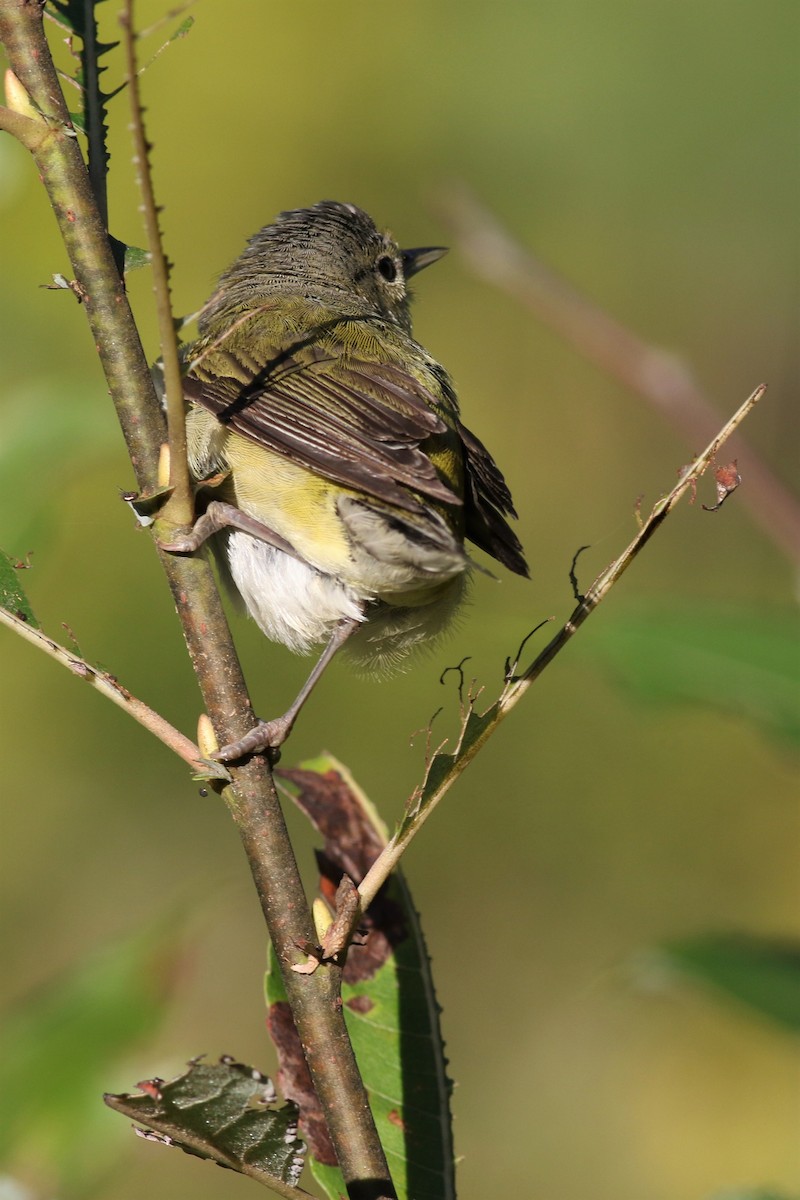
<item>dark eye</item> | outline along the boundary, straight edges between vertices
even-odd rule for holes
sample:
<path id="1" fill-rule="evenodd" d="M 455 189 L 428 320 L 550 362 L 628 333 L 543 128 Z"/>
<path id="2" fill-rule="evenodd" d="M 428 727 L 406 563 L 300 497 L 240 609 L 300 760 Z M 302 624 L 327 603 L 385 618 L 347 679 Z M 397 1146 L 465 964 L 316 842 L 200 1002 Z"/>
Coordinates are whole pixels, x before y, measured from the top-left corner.
<path id="1" fill-rule="evenodd" d="M 383 279 L 390 283 L 395 281 L 397 274 L 397 268 L 393 259 L 389 256 L 385 255 L 378 259 L 377 264 L 377 268 Z"/>

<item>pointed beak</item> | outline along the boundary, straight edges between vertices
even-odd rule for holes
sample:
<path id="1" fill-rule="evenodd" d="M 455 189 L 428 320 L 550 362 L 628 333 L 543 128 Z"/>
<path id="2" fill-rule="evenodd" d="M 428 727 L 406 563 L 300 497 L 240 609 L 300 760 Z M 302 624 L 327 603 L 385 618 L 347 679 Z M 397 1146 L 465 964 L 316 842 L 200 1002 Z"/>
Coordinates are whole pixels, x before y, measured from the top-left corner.
<path id="1" fill-rule="evenodd" d="M 401 254 L 405 276 L 408 278 L 437 261 L 447 253 L 447 247 L 426 247 L 402 250 Z"/>

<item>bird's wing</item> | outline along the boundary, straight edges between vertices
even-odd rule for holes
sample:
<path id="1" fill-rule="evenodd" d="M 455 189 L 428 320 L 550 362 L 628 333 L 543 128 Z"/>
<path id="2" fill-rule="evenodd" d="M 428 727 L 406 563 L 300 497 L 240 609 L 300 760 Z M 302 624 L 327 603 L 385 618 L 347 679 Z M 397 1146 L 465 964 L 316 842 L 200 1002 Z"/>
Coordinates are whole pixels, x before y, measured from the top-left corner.
<path id="1" fill-rule="evenodd" d="M 515 573 L 528 577 L 529 572 L 520 541 L 505 519 L 506 515 L 517 518 L 511 495 L 503 476 L 488 450 L 473 433 L 458 420 L 457 427 L 463 450 L 465 470 L 464 518 L 466 537 Z"/>
<path id="2" fill-rule="evenodd" d="M 426 450 L 426 441 L 451 432 L 434 410 L 437 398 L 413 375 L 391 362 L 370 362 L 332 352 L 321 343 L 312 343 L 277 355 L 265 365 L 253 361 L 251 349 L 239 355 L 229 344 L 193 364 L 184 382 L 187 398 L 214 413 L 223 425 L 322 477 L 408 511 L 421 511 L 420 497 L 459 506 L 462 499 L 442 480 Z"/>

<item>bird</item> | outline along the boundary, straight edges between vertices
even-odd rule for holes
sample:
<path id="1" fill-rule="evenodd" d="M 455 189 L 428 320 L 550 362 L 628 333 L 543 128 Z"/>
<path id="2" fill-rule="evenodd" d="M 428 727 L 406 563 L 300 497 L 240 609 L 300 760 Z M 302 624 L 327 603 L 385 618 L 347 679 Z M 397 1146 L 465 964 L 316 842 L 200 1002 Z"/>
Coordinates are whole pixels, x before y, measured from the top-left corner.
<path id="1" fill-rule="evenodd" d="M 509 487 L 488 450 L 463 422 L 456 392 L 448 372 L 412 337 L 410 280 L 445 254 L 444 247 L 403 248 L 356 205 L 324 200 L 310 207 L 285 211 L 251 238 L 198 314 L 198 338 L 182 351 L 189 465 L 202 511 L 191 528 L 160 544 L 174 553 L 195 552 L 209 537 L 222 574 L 266 637 L 300 654 L 325 646 L 303 688 L 283 716 L 258 722 L 245 737 L 222 748 L 213 757 L 227 763 L 261 751 L 276 756 L 327 664 L 342 647 L 358 668 L 381 675 L 393 671 L 418 646 L 432 644 L 450 624 L 463 601 L 475 563 L 465 547 L 470 542 L 517 575 L 529 576 L 523 548 L 507 520 L 516 516 Z"/>

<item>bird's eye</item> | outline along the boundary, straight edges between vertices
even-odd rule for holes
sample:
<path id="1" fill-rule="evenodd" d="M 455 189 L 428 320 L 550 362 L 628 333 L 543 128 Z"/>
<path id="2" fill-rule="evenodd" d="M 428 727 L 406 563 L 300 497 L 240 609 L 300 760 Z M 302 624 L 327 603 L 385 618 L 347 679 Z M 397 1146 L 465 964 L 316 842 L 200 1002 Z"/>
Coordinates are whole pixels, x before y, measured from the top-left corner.
<path id="1" fill-rule="evenodd" d="M 395 281 L 397 276 L 397 268 L 393 259 L 389 255 L 385 255 L 377 260 L 377 268 L 383 279 L 390 283 Z"/>

